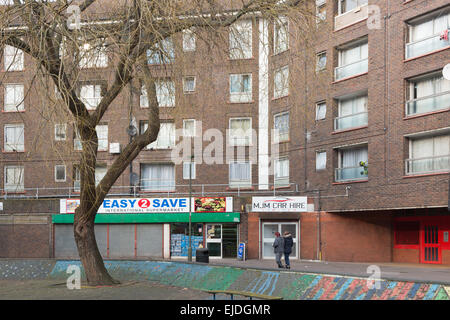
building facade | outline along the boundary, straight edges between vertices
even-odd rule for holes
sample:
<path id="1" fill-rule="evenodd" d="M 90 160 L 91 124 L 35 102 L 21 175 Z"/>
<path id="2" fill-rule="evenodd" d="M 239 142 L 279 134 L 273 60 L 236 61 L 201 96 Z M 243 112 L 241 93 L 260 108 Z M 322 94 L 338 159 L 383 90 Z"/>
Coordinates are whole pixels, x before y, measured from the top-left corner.
<path id="1" fill-rule="evenodd" d="M 161 42 L 164 54 L 155 50 L 147 53 L 149 69 L 158 80 L 156 86 L 161 116 L 160 133 L 157 140 L 145 148 L 116 182 L 107 199 L 178 199 L 188 197 L 190 179 L 193 197 L 232 198 L 232 208 L 216 216 L 211 212 L 198 216 L 193 212 L 193 243 L 209 247 L 213 256 L 221 258 L 235 257 L 239 242 L 246 243 L 246 257 L 252 259 L 273 259 L 274 232 L 290 231 L 294 239 L 293 259 L 364 262 L 390 262 L 450 264 L 450 218 L 448 208 L 450 159 L 450 81 L 443 78 L 442 69 L 450 60 L 450 43 L 445 31 L 450 29 L 450 7 L 445 0 L 425 1 L 319 0 L 308 7 L 317 17 L 304 28 L 294 12 L 272 19 L 256 16 L 249 17 L 221 31 L 218 42 L 207 42 L 207 34 L 187 30 Z M 61 121 L 45 121 L 45 105 L 59 102 L 52 82 L 33 82 L 32 57 L 5 46 L 2 62 L 3 112 L 1 118 L 3 145 L 0 157 L 3 186 L 3 210 L 0 216 L 0 257 L 75 257 L 70 215 L 61 211 L 61 199 L 76 199 L 79 191 L 79 173 L 77 166 L 80 144 L 76 129 L 61 117 Z M 186 213 L 157 216 L 157 211 L 142 215 L 138 211 L 112 215 L 98 214 L 98 243 L 105 258 L 184 257 L 188 221 Z M 140 80 L 134 80 L 115 100 L 98 127 L 99 144 L 97 178 L 101 178 L 125 145 L 132 139 L 130 125 L 140 132 L 146 129 L 147 97 Z M 79 94 L 89 108 L 95 108 L 106 85 L 112 81 L 114 73 L 105 50 L 95 62 L 85 61 Z M 282 208 L 268 212 L 255 209 L 255 197 L 284 201 L 297 197 L 307 197 L 305 210 L 291 211 Z M 194 154 L 193 168 L 189 176 L 190 157 L 174 162 L 174 153 L 181 144 L 177 132 L 184 137 L 196 137 L 188 147 Z"/>

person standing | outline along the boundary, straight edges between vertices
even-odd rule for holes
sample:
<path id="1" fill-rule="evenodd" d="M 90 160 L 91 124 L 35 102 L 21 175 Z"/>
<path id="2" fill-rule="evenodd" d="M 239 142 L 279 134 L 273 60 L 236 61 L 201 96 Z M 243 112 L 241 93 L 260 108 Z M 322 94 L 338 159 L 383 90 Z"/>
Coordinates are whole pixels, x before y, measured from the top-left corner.
<path id="1" fill-rule="evenodd" d="M 284 253 L 286 269 L 290 269 L 290 265 L 289 256 L 290 255 L 292 251 L 293 243 L 292 235 L 287 231 L 285 231 L 284 234 Z"/>
<path id="2" fill-rule="evenodd" d="M 284 240 L 281 236 L 279 232 L 275 232 L 275 235 L 276 237 L 273 244 L 276 261 L 276 264 L 277 262 L 279 268 L 283 268 L 283 266 L 281 262 L 281 258 L 284 252 Z"/>

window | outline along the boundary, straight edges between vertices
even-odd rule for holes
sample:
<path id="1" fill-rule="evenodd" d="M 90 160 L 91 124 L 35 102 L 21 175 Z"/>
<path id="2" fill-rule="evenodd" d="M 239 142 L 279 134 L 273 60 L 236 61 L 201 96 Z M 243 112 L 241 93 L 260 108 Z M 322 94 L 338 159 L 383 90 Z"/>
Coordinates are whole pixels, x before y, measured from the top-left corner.
<path id="1" fill-rule="evenodd" d="M 290 67 L 286 66 L 284 67 L 279 69 L 275 71 L 274 76 L 274 98 L 278 98 L 286 96 L 289 94 L 289 68 Z"/>
<path id="2" fill-rule="evenodd" d="M 409 159 L 406 160 L 406 174 L 418 174 L 422 173 L 445 172 L 450 171 L 450 134 L 445 135 L 429 136 L 414 138 L 410 138 L 409 143 Z"/>
<path id="3" fill-rule="evenodd" d="M 175 57 L 175 54 L 173 42 L 171 38 L 167 38 L 162 40 L 156 44 L 154 50 L 147 50 L 147 60 L 148 64 L 169 64 L 173 62 Z"/>
<path id="4" fill-rule="evenodd" d="M 339 99 L 338 104 L 338 116 L 335 120 L 334 124 L 335 126 L 335 130 L 342 130 L 359 127 L 366 126 L 368 123 L 368 99 L 367 95 L 363 95 L 365 96 L 360 96 L 342 99 Z"/>
<path id="5" fill-rule="evenodd" d="M 287 141 L 289 140 L 289 112 L 284 112 L 286 113 L 282 113 L 274 115 L 274 130 L 275 128 L 274 137 L 274 142 L 277 143 Z"/>
<path id="6" fill-rule="evenodd" d="M 66 166 L 64 165 L 56 165 L 55 168 L 55 181 L 58 182 L 65 182 L 66 180 Z"/>
<path id="7" fill-rule="evenodd" d="M 66 140 L 66 138 L 67 124 L 55 124 L 54 130 L 55 138 L 56 141 L 62 141 Z"/>
<path id="8" fill-rule="evenodd" d="M 6 124 L 4 127 L 4 151 L 9 152 L 24 152 L 24 124 Z"/>
<path id="9" fill-rule="evenodd" d="M 252 20 L 241 20 L 231 25 L 229 31 L 229 41 L 230 59 L 247 59 L 252 58 Z"/>
<path id="10" fill-rule="evenodd" d="M 160 129 L 158 135 L 157 140 L 148 145 L 147 148 L 164 149 L 171 148 L 175 146 L 175 124 L 171 122 L 164 122 L 160 123 Z M 147 128 L 149 123 L 144 122 L 143 126 L 144 132 Z"/>
<path id="11" fill-rule="evenodd" d="M 356 8 L 368 4 L 368 0 L 338 0 L 338 10 L 339 14 L 343 14 Z"/>
<path id="12" fill-rule="evenodd" d="M 80 91 L 80 99 L 85 105 L 88 111 L 89 110 L 95 110 L 102 98 L 102 87 L 99 83 L 94 85 L 82 85 Z"/>
<path id="13" fill-rule="evenodd" d="M 146 91 L 145 85 L 143 85 L 141 86 L 140 99 L 140 107 L 143 108 L 148 108 L 149 106 L 147 90 Z"/>
<path id="14" fill-rule="evenodd" d="M 368 72 L 368 44 L 366 39 L 365 42 L 351 45 L 338 51 L 338 67 L 335 68 L 335 80 L 339 80 Z"/>
<path id="15" fill-rule="evenodd" d="M 316 0 L 316 18 L 317 16 L 316 23 L 318 24 L 326 20 L 326 0 Z"/>
<path id="16" fill-rule="evenodd" d="M 240 162 L 231 162 L 229 165 L 229 186 L 233 188 L 242 187 L 251 187 L 251 165 L 249 161 L 242 161 Z"/>
<path id="17" fill-rule="evenodd" d="M 251 145 L 252 137 L 252 127 L 251 118 L 231 118 L 229 124 L 230 131 L 229 129 L 230 145 L 233 146 L 247 146 Z"/>
<path id="18" fill-rule="evenodd" d="M 184 93 L 190 93 L 195 91 L 196 80 L 195 76 L 187 76 L 183 78 L 183 89 Z"/>
<path id="19" fill-rule="evenodd" d="M 317 56 L 316 71 L 321 71 L 326 69 L 326 66 L 327 58 L 325 50 L 324 52 L 318 53 Z"/>
<path id="20" fill-rule="evenodd" d="M 83 150 L 82 149 L 82 144 L 80 135 L 77 127 L 74 127 L 74 150 L 79 151 Z"/>
<path id="21" fill-rule="evenodd" d="M 175 85 L 173 81 L 169 80 L 165 81 L 159 81 L 155 83 L 157 99 L 160 108 L 161 107 L 174 107 L 175 105 Z"/>
<path id="22" fill-rule="evenodd" d="M 317 152 L 316 153 L 316 171 L 326 169 L 326 151 L 319 151 Z"/>
<path id="23" fill-rule="evenodd" d="M 195 51 L 196 49 L 196 36 L 194 32 L 194 30 L 188 29 L 184 30 L 183 31 L 183 51 L 187 52 L 188 51 Z"/>
<path id="24" fill-rule="evenodd" d="M 338 167 L 335 171 L 335 181 L 361 180 L 367 180 L 368 174 L 361 165 L 361 161 L 362 162 L 367 165 L 368 159 L 368 149 L 366 145 L 362 147 L 358 147 L 346 148 L 338 149 Z"/>
<path id="25" fill-rule="evenodd" d="M 96 166 L 95 171 L 95 186 L 97 186 L 106 174 L 107 172 L 107 166 L 105 165 L 100 164 Z M 73 179 L 74 185 L 74 189 L 77 193 L 78 192 L 80 191 L 81 181 L 81 175 L 80 170 L 78 166 L 74 166 L 74 170 L 73 174 L 74 178 Z"/>
<path id="26" fill-rule="evenodd" d="M 141 190 L 146 191 L 171 191 L 175 190 L 175 170 L 173 164 L 141 164 Z"/>
<path id="27" fill-rule="evenodd" d="M 287 158 L 280 158 L 275 160 L 274 175 L 274 183 L 275 187 L 284 186 L 289 186 L 289 159 Z"/>
<path id="28" fill-rule="evenodd" d="M 326 102 L 320 102 L 316 104 L 316 115 L 315 119 L 316 121 L 325 119 L 326 115 Z"/>
<path id="29" fill-rule="evenodd" d="M 192 137 L 196 136 L 196 124 L 195 119 L 187 119 L 183 120 L 183 136 L 186 137 Z"/>
<path id="30" fill-rule="evenodd" d="M 277 54 L 286 51 L 289 47 L 289 34 L 288 21 L 287 17 L 281 16 L 275 21 L 274 26 L 274 54 Z"/>
<path id="31" fill-rule="evenodd" d="M 21 84 L 5 84 L 4 107 L 4 111 L 9 112 L 23 111 L 25 110 L 24 101 L 24 86 Z"/>
<path id="32" fill-rule="evenodd" d="M 189 180 L 189 169 L 191 166 L 191 179 L 195 179 L 196 177 L 196 166 L 195 162 L 183 162 L 183 179 L 188 180 Z"/>
<path id="33" fill-rule="evenodd" d="M 250 102 L 252 99 L 252 74 L 231 74 L 230 77 L 230 102 Z"/>
<path id="34" fill-rule="evenodd" d="M 106 174 L 107 172 L 107 166 L 105 165 L 97 165 L 95 169 L 95 185 L 97 186 Z"/>
<path id="35" fill-rule="evenodd" d="M 81 176 L 80 171 L 78 166 L 74 166 L 73 171 L 73 175 L 74 191 L 79 192 L 80 190 L 81 182 Z"/>
<path id="36" fill-rule="evenodd" d="M 98 151 L 107 151 L 108 149 L 108 125 L 97 125 L 96 127 L 96 131 L 98 139 Z"/>
<path id="37" fill-rule="evenodd" d="M 441 71 L 440 73 L 426 76 L 408 81 L 409 87 L 409 91 L 407 92 L 406 115 L 413 115 L 442 110 L 450 108 L 450 81 L 443 78 Z"/>
<path id="38" fill-rule="evenodd" d="M 12 46 L 6 45 L 5 44 L 4 53 L 4 70 L 7 71 L 22 71 L 24 67 L 24 56 L 23 51 Z"/>
<path id="39" fill-rule="evenodd" d="M 4 188 L 6 192 L 23 192 L 24 190 L 24 167 L 22 166 L 5 166 L 4 171 Z"/>
<path id="40" fill-rule="evenodd" d="M 79 49 L 80 55 L 79 68 L 103 68 L 108 66 L 108 57 L 106 49 L 106 46 L 103 41 L 94 44 L 88 43 L 84 43 Z"/>
<path id="41" fill-rule="evenodd" d="M 394 224 L 395 236 L 395 245 L 419 245 L 419 241 L 420 223 L 419 221 L 398 221 Z"/>
<path id="42" fill-rule="evenodd" d="M 406 49 L 405 51 L 407 59 L 415 57 L 437 50 L 450 46 L 450 42 L 449 39 L 441 39 L 441 35 L 443 31 L 450 29 L 450 13 L 441 11 L 430 16 L 416 20 L 414 20 L 408 24 L 409 40 L 406 45 Z"/>

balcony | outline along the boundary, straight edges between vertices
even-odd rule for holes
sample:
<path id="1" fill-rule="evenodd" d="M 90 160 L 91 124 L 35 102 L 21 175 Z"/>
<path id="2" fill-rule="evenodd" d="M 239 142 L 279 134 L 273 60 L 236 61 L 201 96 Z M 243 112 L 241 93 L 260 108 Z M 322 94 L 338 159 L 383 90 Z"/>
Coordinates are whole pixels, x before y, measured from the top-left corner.
<path id="1" fill-rule="evenodd" d="M 360 166 L 356 166 L 358 167 L 353 167 L 335 168 L 335 181 L 338 182 L 354 181 L 363 180 L 368 180 L 368 175 L 366 171 L 365 173 L 364 167 Z"/>
<path id="2" fill-rule="evenodd" d="M 345 116 L 340 117 L 336 117 L 334 120 L 334 127 L 336 131 L 365 126 L 368 124 L 368 112 L 359 112 L 361 113 L 357 113 Z"/>
<path id="3" fill-rule="evenodd" d="M 428 113 L 446 109 L 450 108 L 450 91 L 446 91 L 441 93 L 429 96 L 411 100 L 406 102 L 406 116 L 413 116 L 419 114 Z"/>
<path id="4" fill-rule="evenodd" d="M 427 174 L 431 173 L 448 172 L 450 169 L 450 155 L 446 155 L 442 156 L 426 157 L 422 158 L 408 159 L 405 160 L 405 165 L 406 175 Z"/>
<path id="5" fill-rule="evenodd" d="M 406 44 L 405 54 L 406 52 L 406 59 L 414 58 L 443 48 L 450 47 L 450 40 L 440 40 L 440 34 L 432 36 L 413 42 Z"/>
<path id="6" fill-rule="evenodd" d="M 344 13 L 339 15 L 335 17 L 335 31 L 338 30 L 342 29 L 348 26 L 364 20 L 368 18 L 368 5 L 364 4 Z"/>
<path id="7" fill-rule="evenodd" d="M 342 66 L 340 66 L 335 68 L 335 81 L 336 81 L 356 75 L 362 74 L 368 72 L 368 58 L 367 58 Z"/>

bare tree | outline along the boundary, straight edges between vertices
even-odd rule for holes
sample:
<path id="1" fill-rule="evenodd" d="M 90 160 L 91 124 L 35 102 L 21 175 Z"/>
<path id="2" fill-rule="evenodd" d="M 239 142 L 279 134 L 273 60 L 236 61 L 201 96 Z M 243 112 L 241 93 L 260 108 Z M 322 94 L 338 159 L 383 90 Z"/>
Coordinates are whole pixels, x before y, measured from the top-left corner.
<path id="1" fill-rule="evenodd" d="M 300 11 L 299 6 L 308 1 L 293 0 L 287 1 L 271 0 L 224 1 L 202 0 L 181 1 L 177 0 L 130 0 L 116 1 L 100 0 L 66 1 L 45 1 L 15 0 L 0 8 L 1 44 L 19 49 L 36 61 L 36 76 L 51 80 L 61 98 L 63 110 L 61 114 L 75 125 L 80 137 L 82 148 L 79 164 L 80 180 L 80 204 L 74 215 L 74 237 L 89 285 L 102 285 L 119 283 L 108 274 L 97 246 L 94 230 L 94 221 L 99 207 L 115 182 L 144 147 L 156 140 L 161 125 L 155 84 L 157 77 L 151 73 L 147 65 L 147 51 L 158 52 L 163 56 L 168 54 L 160 44 L 163 40 L 187 29 L 206 30 L 214 34 L 245 16 L 258 15 L 275 17 L 293 8 Z M 115 99 L 134 78 L 144 83 L 149 101 L 147 130 L 133 139 L 122 150 L 99 183 L 95 184 L 95 171 L 99 144 L 96 128 Z M 105 87 L 96 107 L 92 108 L 87 101 L 79 98 L 80 82 L 87 79 L 83 74 L 84 64 L 101 63 L 98 59 L 103 54 L 107 55 L 113 70 L 113 76 Z"/>

